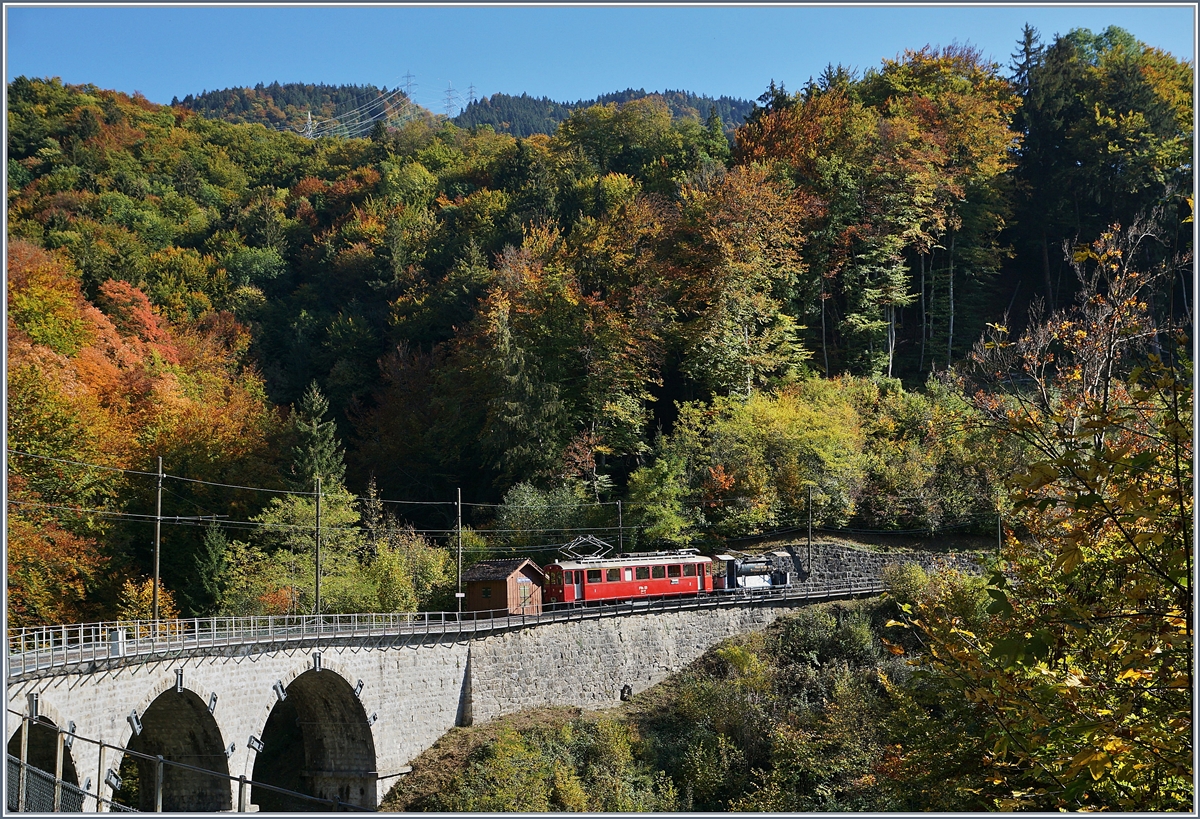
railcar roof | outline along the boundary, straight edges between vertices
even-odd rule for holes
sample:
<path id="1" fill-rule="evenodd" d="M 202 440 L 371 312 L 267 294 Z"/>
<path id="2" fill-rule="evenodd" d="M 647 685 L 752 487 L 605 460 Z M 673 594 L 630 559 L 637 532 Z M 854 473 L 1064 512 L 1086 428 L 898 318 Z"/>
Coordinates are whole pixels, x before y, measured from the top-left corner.
<path id="1" fill-rule="evenodd" d="M 551 566 L 557 566 L 563 569 L 590 568 L 601 568 L 674 563 L 711 563 L 711 557 L 693 554 L 681 554 L 649 553 L 642 555 L 622 555 L 605 557 L 564 560 L 559 560 L 547 565 L 547 569 Z"/>

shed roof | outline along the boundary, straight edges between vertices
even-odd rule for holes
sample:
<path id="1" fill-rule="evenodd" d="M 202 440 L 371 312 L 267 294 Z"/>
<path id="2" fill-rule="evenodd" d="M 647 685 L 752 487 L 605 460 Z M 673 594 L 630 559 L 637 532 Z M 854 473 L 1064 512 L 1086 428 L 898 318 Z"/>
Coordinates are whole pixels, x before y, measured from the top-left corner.
<path id="1" fill-rule="evenodd" d="M 504 580 L 527 564 L 533 567 L 539 576 L 542 574 L 541 568 L 529 558 L 511 558 L 509 559 L 490 559 L 478 561 L 463 573 L 462 580 L 466 582 L 475 581 L 487 581 Z"/>

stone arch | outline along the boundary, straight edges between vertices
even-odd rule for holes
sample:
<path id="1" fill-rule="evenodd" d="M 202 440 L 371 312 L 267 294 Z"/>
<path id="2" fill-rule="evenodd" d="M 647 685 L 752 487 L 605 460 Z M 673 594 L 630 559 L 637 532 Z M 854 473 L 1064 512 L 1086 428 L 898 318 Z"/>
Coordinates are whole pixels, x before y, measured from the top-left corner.
<path id="1" fill-rule="evenodd" d="M 166 765 L 163 772 L 163 810 L 197 812 L 228 810 L 232 809 L 228 762 L 220 729 L 205 703 L 197 693 L 185 687 L 179 692 L 172 683 L 166 686 L 158 685 L 154 690 L 159 692 L 139 714 L 142 730 L 136 736 L 129 727 L 126 749 L 205 769 L 213 774 Z M 130 755 L 137 778 L 137 809 L 152 812 L 155 807 L 155 782 L 157 773 L 155 761 Z"/>
<path id="2" fill-rule="evenodd" d="M 326 666 L 322 671 L 310 669 L 296 675 L 285 687 L 286 698 L 275 703 L 260 736 L 265 747 L 255 757 L 252 780 L 326 799 L 334 799 L 368 808 L 376 807 L 377 789 L 376 753 L 370 722 L 352 686 L 342 675 Z M 316 803 L 255 787 L 251 799 L 263 811 L 310 811 L 322 808 Z"/>

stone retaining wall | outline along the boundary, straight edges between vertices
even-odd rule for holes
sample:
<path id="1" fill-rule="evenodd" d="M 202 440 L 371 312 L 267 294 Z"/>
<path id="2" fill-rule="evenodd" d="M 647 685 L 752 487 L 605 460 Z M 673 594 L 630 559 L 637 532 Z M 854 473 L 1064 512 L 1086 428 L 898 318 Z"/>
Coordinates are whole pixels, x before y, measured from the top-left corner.
<path id="1" fill-rule="evenodd" d="M 530 707 L 565 705 L 599 709 L 618 704 L 622 687 L 628 685 L 635 694 L 659 682 L 688 665 L 719 640 L 764 628 L 787 609 L 780 606 L 760 606 L 671 611 L 555 624 L 496 635 L 473 642 L 470 648 L 470 690 L 464 723 L 481 722 Z"/>
<path id="2" fill-rule="evenodd" d="M 817 590 L 849 583 L 881 579 L 884 567 L 913 562 L 931 572 L 947 567 L 974 573 L 981 571 L 982 556 L 969 553 L 941 553 L 918 551 L 898 551 L 882 552 L 826 542 L 813 542 L 811 550 L 804 544 L 783 546 L 767 553 L 774 569 L 793 572 L 800 587 Z"/>

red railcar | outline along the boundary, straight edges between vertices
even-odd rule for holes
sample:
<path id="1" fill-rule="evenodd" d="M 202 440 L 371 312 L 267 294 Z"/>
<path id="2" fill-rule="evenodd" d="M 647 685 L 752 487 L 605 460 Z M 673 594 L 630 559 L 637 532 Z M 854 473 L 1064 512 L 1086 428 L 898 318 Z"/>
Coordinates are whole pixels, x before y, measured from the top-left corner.
<path id="1" fill-rule="evenodd" d="M 543 600 L 550 604 L 577 604 L 679 595 L 695 595 L 711 591 L 714 587 L 708 572 L 711 558 L 699 555 L 694 549 L 681 551 L 628 554 L 606 557 L 589 557 L 558 560 L 544 567 Z"/>

